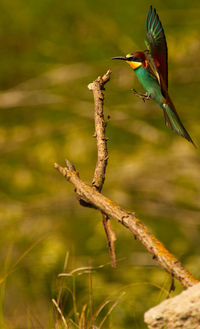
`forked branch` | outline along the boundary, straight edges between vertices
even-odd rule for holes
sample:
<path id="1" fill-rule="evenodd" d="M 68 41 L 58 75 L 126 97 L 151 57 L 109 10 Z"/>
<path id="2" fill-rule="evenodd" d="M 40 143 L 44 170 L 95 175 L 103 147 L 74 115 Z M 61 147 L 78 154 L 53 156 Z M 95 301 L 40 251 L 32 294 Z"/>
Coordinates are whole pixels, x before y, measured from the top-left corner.
<path id="1" fill-rule="evenodd" d="M 186 288 L 200 282 L 195 278 L 182 265 L 164 246 L 154 235 L 150 233 L 147 227 L 136 217 L 134 213 L 123 209 L 113 201 L 104 196 L 101 191 L 105 177 L 105 174 L 107 162 L 107 150 L 105 134 L 105 124 L 103 114 L 103 104 L 104 96 L 102 92 L 104 84 L 110 79 L 111 72 L 109 70 L 102 78 L 98 77 L 93 83 L 88 86 L 94 93 L 95 109 L 95 127 L 97 140 L 98 158 L 94 176 L 92 186 L 87 184 L 79 178 L 79 175 L 74 166 L 67 159 L 65 168 L 55 163 L 55 167 L 66 179 L 68 181 L 74 185 L 77 196 L 81 204 L 87 206 L 95 208 L 100 210 L 103 216 L 103 223 L 106 223 L 108 218 L 111 217 L 120 223 L 132 232 L 132 233 L 145 247 L 153 256 L 154 259 L 169 273 L 178 280 Z M 115 238 L 110 227 L 110 223 L 109 221 L 108 226 L 109 231 L 107 235 L 108 242 L 112 247 Z M 114 265 L 115 263 L 115 254 L 114 256 Z"/>

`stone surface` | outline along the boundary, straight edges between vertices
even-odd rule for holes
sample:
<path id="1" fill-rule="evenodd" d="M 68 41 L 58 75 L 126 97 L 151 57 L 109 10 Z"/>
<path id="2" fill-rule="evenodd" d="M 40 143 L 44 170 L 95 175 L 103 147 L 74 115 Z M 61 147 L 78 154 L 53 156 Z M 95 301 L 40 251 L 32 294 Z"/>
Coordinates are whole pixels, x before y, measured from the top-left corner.
<path id="1" fill-rule="evenodd" d="M 177 328 L 186 329 L 200 329 L 200 284 L 197 284 L 192 287 L 184 291 L 180 294 L 172 298 L 166 300 L 161 303 L 157 306 L 147 311 L 144 316 L 144 319 L 147 324 L 149 329 L 179 329 Z"/>

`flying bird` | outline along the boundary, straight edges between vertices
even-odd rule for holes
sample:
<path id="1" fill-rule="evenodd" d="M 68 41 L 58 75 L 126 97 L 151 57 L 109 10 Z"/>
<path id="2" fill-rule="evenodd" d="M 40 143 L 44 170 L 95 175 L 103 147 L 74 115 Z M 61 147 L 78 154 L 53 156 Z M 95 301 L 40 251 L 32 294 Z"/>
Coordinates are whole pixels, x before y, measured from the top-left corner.
<path id="1" fill-rule="evenodd" d="M 146 91 L 146 94 L 140 94 L 133 89 L 135 94 L 145 100 L 153 99 L 163 110 L 166 126 L 169 127 L 179 135 L 185 138 L 195 146 L 195 145 L 189 134 L 183 125 L 168 92 L 168 52 L 166 39 L 162 24 L 155 9 L 150 6 L 147 16 L 146 25 L 146 38 L 145 43 L 148 49 L 143 52 L 141 51 L 134 52 L 125 56 L 115 57 L 111 58 L 116 59 L 123 60 L 130 65 L 130 66 L 135 72 L 139 81 Z"/>

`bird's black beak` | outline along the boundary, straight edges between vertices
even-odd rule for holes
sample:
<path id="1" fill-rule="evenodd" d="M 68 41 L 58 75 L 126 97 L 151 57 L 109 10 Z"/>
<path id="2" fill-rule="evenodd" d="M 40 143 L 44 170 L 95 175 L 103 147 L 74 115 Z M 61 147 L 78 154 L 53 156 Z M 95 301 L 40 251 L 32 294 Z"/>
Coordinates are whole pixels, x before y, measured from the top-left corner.
<path id="1" fill-rule="evenodd" d="M 125 56 L 121 56 L 117 57 L 113 57 L 112 60 L 118 59 L 119 60 L 127 60 L 127 57 Z"/>

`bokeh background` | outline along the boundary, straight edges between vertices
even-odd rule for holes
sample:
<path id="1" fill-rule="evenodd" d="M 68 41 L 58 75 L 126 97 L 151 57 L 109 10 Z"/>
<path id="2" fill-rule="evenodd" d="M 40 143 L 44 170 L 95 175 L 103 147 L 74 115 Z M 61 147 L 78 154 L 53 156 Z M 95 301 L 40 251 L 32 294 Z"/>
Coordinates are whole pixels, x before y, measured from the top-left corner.
<path id="1" fill-rule="evenodd" d="M 125 63 L 109 60 L 114 56 L 124 55 L 132 51 L 144 49 L 145 24 L 147 13 L 150 3 L 157 9 L 165 30 L 169 51 L 169 90 L 182 120 L 198 147 L 200 135 L 199 123 L 200 119 L 200 38 L 200 0 L 184 1 L 173 0 L 161 1 L 130 1 L 56 0 L 1 0 L 0 5 L 0 164 L 0 224 L 1 228 L 0 249 L 1 276 L 0 297 L 0 328 L 62 328 L 51 299 L 60 297 L 59 304 L 66 319 L 78 320 L 74 315 L 75 305 L 78 313 L 86 303 L 88 320 L 108 297 L 108 302 L 94 324 L 99 325 L 113 303 L 117 304 L 101 328 L 146 328 L 143 319 L 144 312 L 166 298 L 166 290 L 170 285 L 170 277 L 158 267 L 139 242 L 134 240 L 131 234 L 118 223 L 112 222 L 117 238 L 116 244 L 117 270 L 111 268 L 101 216 L 97 211 L 80 207 L 75 198 L 73 188 L 53 167 L 54 161 L 64 165 L 64 159 L 68 158 L 75 164 L 83 179 L 90 184 L 96 161 L 93 115 L 93 96 L 86 86 L 109 68 L 113 71 L 111 81 L 106 85 L 105 102 L 105 116 L 110 116 L 107 129 L 109 160 L 103 193 L 127 209 L 134 210 L 137 215 L 179 260 L 198 278 L 200 270 L 200 204 L 200 152 L 189 143 L 175 134 L 164 126 L 164 119 L 160 109 L 152 101 L 144 103 L 132 94 L 131 87 L 143 91 L 134 74 Z M 73 276 L 59 278 L 59 273 L 72 271 L 78 269 Z M 88 266 L 95 268 L 91 275 L 79 268 Z M 182 290 L 177 281 L 175 295 Z M 74 306 L 70 291 L 74 293 Z"/>

